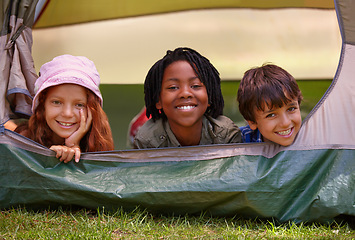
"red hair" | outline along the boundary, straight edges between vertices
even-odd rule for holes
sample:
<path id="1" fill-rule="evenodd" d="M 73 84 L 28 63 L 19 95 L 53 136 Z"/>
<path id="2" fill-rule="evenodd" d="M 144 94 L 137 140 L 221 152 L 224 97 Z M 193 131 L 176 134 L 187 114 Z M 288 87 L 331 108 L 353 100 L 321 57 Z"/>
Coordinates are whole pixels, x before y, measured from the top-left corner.
<path id="1" fill-rule="evenodd" d="M 92 122 L 91 127 L 87 134 L 83 138 L 80 143 L 80 147 L 84 152 L 85 147 L 87 147 L 86 152 L 100 151 L 106 151 L 113 150 L 114 146 L 112 134 L 108 119 L 106 114 L 103 110 L 100 104 L 100 99 L 89 90 L 87 90 L 88 94 L 88 107 L 92 114 Z"/>
<path id="2" fill-rule="evenodd" d="M 80 148 L 82 152 L 110 151 L 114 149 L 114 146 L 112 134 L 108 119 L 100 104 L 100 99 L 89 90 L 87 88 L 87 98 L 88 96 L 87 106 L 90 110 L 92 114 L 92 123 L 90 129 L 80 141 Z M 52 138 L 53 132 L 47 124 L 45 117 L 45 109 L 44 105 L 48 90 L 49 88 L 43 91 L 39 96 L 38 101 L 38 105 L 33 114 L 28 121 L 18 126 L 15 131 L 49 148 L 54 144 Z"/>

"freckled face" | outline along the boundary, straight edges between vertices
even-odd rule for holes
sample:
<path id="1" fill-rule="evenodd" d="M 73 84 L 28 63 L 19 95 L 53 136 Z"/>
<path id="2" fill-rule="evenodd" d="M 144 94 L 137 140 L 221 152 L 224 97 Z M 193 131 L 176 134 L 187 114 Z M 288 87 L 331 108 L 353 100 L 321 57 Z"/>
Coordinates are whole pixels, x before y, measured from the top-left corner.
<path id="1" fill-rule="evenodd" d="M 203 116 L 209 105 L 207 91 L 205 85 L 200 80 L 189 63 L 186 61 L 177 61 L 172 63 L 165 69 L 162 81 L 162 86 L 159 101 L 156 105 L 157 109 L 162 109 L 167 117 L 170 126 L 173 132 L 192 127 L 202 127 L 202 122 Z"/>
<path id="2" fill-rule="evenodd" d="M 287 146 L 292 144 L 300 128 L 302 122 L 300 110 L 298 102 L 295 100 L 280 108 L 269 109 L 266 105 L 264 111 L 256 110 L 255 115 L 256 122 L 248 121 L 250 127 L 255 130 L 257 127 L 265 140 L 263 141 L 271 141 L 279 144 L 283 146 Z"/>
<path id="3" fill-rule="evenodd" d="M 63 144 L 65 139 L 75 132 L 80 126 L 80 110 L 82 109 L 87 118 L 87 92 L 85 88 L 81 86 L 74 84 L 64 84 L 56 86 L 49 88 L 45 102 L 45 118 L 48 125 L 53 132 L 53 139 L 55 142 L 55 144 Z"/>

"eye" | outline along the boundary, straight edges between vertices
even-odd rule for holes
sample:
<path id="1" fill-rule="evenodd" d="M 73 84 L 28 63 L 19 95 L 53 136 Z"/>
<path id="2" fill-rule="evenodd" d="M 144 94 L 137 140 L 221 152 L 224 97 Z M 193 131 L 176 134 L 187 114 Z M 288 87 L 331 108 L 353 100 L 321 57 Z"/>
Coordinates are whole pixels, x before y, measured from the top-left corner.
<path id="1" fill-rule="evenodd" d="M 86 105 L 83 103 L 79 103 L 75 105 L 77 106 L 75 107 L 81 108 L 85 108 Z"/>
<path id="2" fill-rule="evenodd" d="M 292 112 L 294 111 L 298 108 L 295 107 L 291 107 L 287 109 L 289 110 L 287 111 Z"/>
<path id="3" fill-rule="evenodd" d="M 54 100 L 53 99 L 52 104 L 57 105 L 61 104 L 62 103 L 58 100 Z"/>
<path id="4" fill-rule="evenodd" d="M 275 113 L 271 113 L 267 115 L 266 114 L 266 118 L 271 118 L 276 116 L 276 114 Z"/>
<path id="5" fill-rule="evenodd" d="M 195 84 L 190 87 L 194 89 L 195 89 L 203 87 L 202 86 L 202 84 Z"/>
<path id="6" fill-rule="evenodd" d="M 179 88 L 176 86 L 170 86 L 166 88 L 169 90 L 175 90 Z"/>

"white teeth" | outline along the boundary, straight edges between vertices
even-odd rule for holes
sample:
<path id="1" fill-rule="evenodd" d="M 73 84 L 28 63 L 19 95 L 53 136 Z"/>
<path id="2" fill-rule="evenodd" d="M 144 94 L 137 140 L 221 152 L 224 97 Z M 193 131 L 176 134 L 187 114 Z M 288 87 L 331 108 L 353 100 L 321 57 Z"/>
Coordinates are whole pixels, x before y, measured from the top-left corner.
<path id="1" fill-rule="evenodd" d="M 67 123 L 59 122 L 61 125 L 66 126 L 70 126 L 74 124 L 70 123 Z"/>
<path id="2" fill-rule="evenodd" d="M 195 106 L 181 106 L 176 108 L 179 108 L 177 109 L 187 110 L 195 108 Z"/>
<path id="3" fill-rule="evenodd" d="M 287 130 L 278 132 L 279 135 L 288 135 L 291 131 L 291 129 L 289 129 Z"/>

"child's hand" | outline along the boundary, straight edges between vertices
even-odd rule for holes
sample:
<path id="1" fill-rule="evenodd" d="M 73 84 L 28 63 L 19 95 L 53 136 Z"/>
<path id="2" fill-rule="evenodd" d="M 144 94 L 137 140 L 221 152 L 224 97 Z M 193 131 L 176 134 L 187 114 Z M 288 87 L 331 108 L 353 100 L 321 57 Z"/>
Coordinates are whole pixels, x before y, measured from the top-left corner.
<path id="1" fill-rule="evenodd" d="M 76 146 L 71 148 L 66 146 L 58 145 L 54 145 L 50 147 L 50 149 L 56 152 L 56 156 L 59 160 L 64 162 L 65 163 L 66 163 L 72 160 L 75 155 L 75 162 L 79 162 L 81 152 L 80 148 Z"/>
<path id="2" fill-rule="evenodd" d="M 90 128 L 92 121 L 92 115 L 90 110 L 88 107 L 88 115 L 87 119 L 86 119 L 82 109 L 80 110 L 80 114 L 81 118 L 80 125 L 77 131 L 76 131 L 70 136 L 66 139 L 65 140 L 65 145 L 69 147 L 79 146 L 80 141 L 85 134 L 87 133 Z"/>

